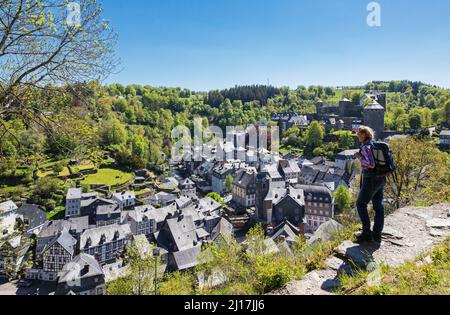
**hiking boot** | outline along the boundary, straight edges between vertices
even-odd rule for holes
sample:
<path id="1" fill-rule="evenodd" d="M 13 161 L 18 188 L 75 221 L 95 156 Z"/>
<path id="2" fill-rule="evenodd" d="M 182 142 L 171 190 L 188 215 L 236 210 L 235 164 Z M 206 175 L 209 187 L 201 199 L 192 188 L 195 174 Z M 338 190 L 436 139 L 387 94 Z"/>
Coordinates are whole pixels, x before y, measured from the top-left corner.
<path id="1" fill-rule="evenodd" d="M 362 232 L 358 232 L 353 235 L 356 237 L 356 242 L 359 243 L 368 243 L 373 241 L 373 239 L 372 234 L 367 234 Z"/>
<path id="2" fill-rule="evenodd" d="M 372 238 L 375 243 L 381 244 L 382 242 L 382 236 L 383 235 L 379 234 L 372 233 Z"/>

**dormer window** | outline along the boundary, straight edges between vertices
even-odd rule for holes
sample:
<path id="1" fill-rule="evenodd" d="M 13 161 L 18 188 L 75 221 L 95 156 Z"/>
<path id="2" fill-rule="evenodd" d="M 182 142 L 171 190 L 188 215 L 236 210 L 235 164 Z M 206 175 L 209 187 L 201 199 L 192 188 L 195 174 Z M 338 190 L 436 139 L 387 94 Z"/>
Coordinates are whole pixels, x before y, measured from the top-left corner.
<path id="1" fill-rule="evenodd" d="M 101 235 L 100 244 L 104 244 L 106 241 L 106 235 L 104 234 Z"/>

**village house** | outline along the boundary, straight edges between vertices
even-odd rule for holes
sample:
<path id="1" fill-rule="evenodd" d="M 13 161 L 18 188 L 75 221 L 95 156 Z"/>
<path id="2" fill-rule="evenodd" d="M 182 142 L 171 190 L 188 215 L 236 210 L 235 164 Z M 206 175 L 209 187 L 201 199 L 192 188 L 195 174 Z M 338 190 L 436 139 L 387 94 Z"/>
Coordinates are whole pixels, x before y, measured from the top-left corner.
<path id="1" fill-rule="evenodd" d="M 84 231 L 80 238 L 80 249 L 81 253 L 92 255 L 98 260 L 101 265 L 114 262 L 117 258 L 119 256 L 123 254 L 126 246 L 130 244 L 132 233 L 128 224 L 120 225 L 115 224 L 91 229 Z"/>
<path id="2" fill-rule="evenodd" d="M 79 240 L 80 235 L 86 230 L 89 229 L 89 217 L 84 217 L 69 218 L 62 220 L 47 221 L 42 228 L 37 238 L 36 245 L 36 257 L 38 260 L 42 260 L 42 254 L 44 249 L 59 233 L 65 229 L 76 239 Z"/>
<path id="3" fill-rule="evenodd" d="M 112 200 L 119 204 L 119 206 L 122 208 L 120 209 L 131 207 L 135 205 L 136 201 L 135 193 L 131 191 L 127 191 L 125 192 L 117 193 L 113 194 Z"/>
<path id="4" fill-rule="evenodd" d="M 160 207 L 165 207 L 176 203 L 177 198 L 178 200 L 178 195 L 161 191 L 145 199 L 144 202 L 149 203 L 156 206 L 157 205 L 162 206 Z"/>
<path id="5" fill-rule="evenodd" d="M 255 205 L 255 201 L 256 189 L 255 185 L 256 175 L 256 171 L 251 169 L 241 170 L 237 173 L 233 182 L 232 189 L 232 199 L 238 208 L 244 209 L 252 207 Z"/>
<path id="6" fill-rule="evenodd" d="M 280 160 L 278 169 L 280 174 L 282 175 L 284 180 L 292 184 L 297 184 L 300 176 L 301 171 L 300 168 L 295 160 Z"/>
<path id="7" fill-rule="evenodd" d="M 65 265 L 63 269 L 59 274 L 58 279 L 58 283 L 55 295 L 104 295 L 106 292 L 105 275 L 99 263 L 93 256 L 82 253 L 76 257 L 69 263 Z"/>
<path id="8" fill-rule="evenodd" d="M 346 150 L 337 154 L 335 160 L 336 164 L 336 167 L 342 170 L 350 170 L 352 164 L 355 159 L 355 154 L 360 151 L 358 150 Z"/>
<path id="9" fill-rule="evenodd" d="M 328 188 L 323 186 L 305 185 L 298 185 L 297 188 L 304 191 L 305 209 L 305 221 L 307 224 L 307 231 L 311 232 L 315 232 L 322 224 L 334 218 L 334 214 L 333 197 L 332 192 Z"/>
<path id="10" fill-rule="evenodd" d="M 41 254 L 43 263 L 42 270 L 38 270 L 38 272 L 34 274 L 34 279 L 46 281 L 56 281 L 58 273 L 62 270 L 64 266 L 72 260 L 76 252 L 77 241 L 69 232 L 65 227 L 61 232 L 52 239 L 43 249 Z M 27 278 L 31 278 L 29 274 Z"/>
<path id="11" fill-rule="evenodd" d="M 98 227 L 116 224 L 120 224 L 121 214 L 122 210 L 118 204 L 112 204 L 108 205 L 102 205 L 98 207 L 97 208 L 95 218 L 96 226 Z"/>
<path id="12" fill-rule="evenodd" d="M 30 204 L 24 204 L 18 208 L 16 213 L 18 217 L 18 221 L 20 228 L 25 234 L 27 236 L 37 235 L 40 231 L 47 219 L 46 213 L 42 210 L 39 206 Z"/>
<path id="13" fill-rule="evenodd" d="M 227 189 L 225 184 L 227 176 L 232 176 L 235 172 L 235 170 L 232 164 L 228 163 L 223 164 L 221 163 L 216 167 L 214 168 L 211 181 L 212 191 L 217 193 L 220 194 L 227 192 Z"/>
<path id="14" fill-rule="evenodd" d="M 196 186 L 194 182 L 188 178 L 185 179 L 179 182 L 178 187 L 181 196 L 184 197 L 191 198 L 195 198 L 196 196 Z"/>
<path id="15" fill-rule="evenodd" d="M 131 231 L 132 235 L 143 235 L 149 238 L 152 234 L 156 232 L 157 227 L 156 210 L 153 206 L 149 205 L 142 206 L 136 207 L 134 210 L 128 211 L 123 212 L 122 217 L 122 224 L 129 224 Z"/>
<path id="16" fill-rule="evenodd" d="M 168 270 L 171 271 L 192 269 L 198 264 L 198 257 L 201 251 L 201 241 L 198 237 L 195 224 L 191 216 L 185 216 L 181 214 L 170 219 L 167 219 L 161 230 L 155 234 L 157 245 L 168 251 Z"/>
<path id="17" fill-rule="evenodd" d="M 17 213 L 18 206 L 12 201 L 10 200 L 2 203 L 0 203 L 0 218 L 5 218 L 9 216 L 11 216 Z"/>

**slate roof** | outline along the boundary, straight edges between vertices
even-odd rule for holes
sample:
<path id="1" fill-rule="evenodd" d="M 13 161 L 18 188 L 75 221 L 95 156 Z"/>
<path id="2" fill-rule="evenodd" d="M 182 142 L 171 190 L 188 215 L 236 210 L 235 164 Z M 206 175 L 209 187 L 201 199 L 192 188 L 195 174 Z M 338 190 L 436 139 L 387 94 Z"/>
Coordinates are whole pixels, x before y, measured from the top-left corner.
<path id="1" fill-rule="evenodd" d="M 12 201 L 11 200 L 1 203 L 0 204 L 0 214 L 4 213 L 5 212 L 9 212 L 17 209 L 18 208 L 16 204 Z"/>
<path id="2" fill-rule="evenodd" d="M 77 256 L 68 264 L 64 266 L 62 271 L 58 274 L 59 278 L 58 283 L 62 283 L 69 282 L 74 283 L 78 280 L 92 277 L 104 275 L 103 271 L 100 265 L 97 261 L 93 256 L 82 253 Z M 85 266 L 89 266 L 89 269 L 87 273 L 83 272 Z"/>
<path id="3" fill-rule="evenodd" d="M 222 205 L 218 202 L 209 197 L 205 197 L 205 198 L 200 199 L 198 205 L 195 207 L 198 209 L 203 213 L 213 212 L 218 210 L 222 208 Z"/>
<path id="4" fill-rule="evenodd" d="M 80 244 L 81 248 L 86 248 L 98 246 L 102 244 L 102 237 L 105 236 L 104 243 L 108 243 L 113 241 L 116 237 L 119 239 L 123 239 L 131 236 L 131 232 L 129 224 L 121 225 L 114 224 L 112 225 L 90 229 L 82 233 L 80 240 Z"/>
<path id="5" fill-rule="evenodd" d="M 197 227 L 195 225 L 192 216 L 187 215 L 177 214 L 177 216 L 166 220 L 161 230 L 155 234 L 156 241 L 159 246 L 171 252 L 180 251 L 196 246 L 199 240 L 198 239 L 196 232 Z"/>
<path id="6" fill-rule="evenodd" d="M 184 208 L 189 205 L 192 201 L 192 199 L 184 196 L 181 196 L 175 200 L 175 203 L 177 207 L 177 209 L 181 209 Z"/>
<path id="7" fill-rule="evenodd" d="M 197 237 L 200 239 L 206 238 L 206 237 L 210 236 L 210 232 L 209 234 L 205 229 L 201 228 L 200 228 L 196 230 Z"/>
<path id="8" fill-rule="evenodd" d="M 214 240 L 220 235 L 225 235 L 232 236 L 233 234 L 234 229 L 233 225 L 229 221 L 222 217 L 218 224 L 213 228 L 211 235 L 212 240 Z"/>
<path id="9" fill-rule="evenodd" d="M 201 246 L 199 243 L 199 245 L 176 252 L 172 253 L 175 264 L 178 270 L 184 270 L 195 267 L 196 266 L 198 262 L 198 258 L 201 252 Z"/>
<path id="10" fill-rule="evenodd" d="M 233 182 L 233 185 L 243 188 L 247 188 L 250 185 L 254 184 L 256 179 L 256 173 L 251 171 L 243 170 L 239 170 L 241 171 L 238 171 L 235 178 Z"/>
<path id="11" fill-rule="evenodd" d="M 131 191 L 126 191 L 128 192 L 117 193 L 113 194 L 113 198 L 123 201 L 124 200 L 135 199 L 135 193 Z"/>
<path id="12" fill-rule="evenodd" d="M 99 215 L 105 215 L 119 213 L 121 212 L 120 206 L 116 204 L 112 204 L 110 205 L 102 205 L 98 207 L 97 206 L 96 214 Z"/>
<path id="13" fill-rule="evenodd" d="M 332 192 L 327 187 L 316 185 L 297 185 L 296 188 L 301 189 L 304 191 L 305 197 L 307 201 L 308 199 L 308 195 L 312 195 L 313 201 L 318 200 L 320 200 L 320 198 L 323 198 L 323 201 L 327 202 L 332 202 L 333 196 Z M 316 198 L 318 199 L 313 199 Z"/>
<path id="14" fill-rule="evenodd" d="M 116 204 L 116 202 L 115 201 L 103 198 L 100 198 L 96 197 L 98 198 L 82 199 L 81 202 L 81 208 L 85 208 L 90 206 L 96 202 L 101 202 L 105 204 Z"/>
<path id="15" fill-rule="evenodd" d="M 55 236 L 53 240 L 48 243 L 45 247 L 42 252 L 44 253 L 45 252 L 56 243 L 60 244 L 70 255 L 74 254 L 77 241 L 69 232 L 65 227 L 57 236 Z"/>
<path id="16" fill-rule="evenodd" d="M 82 189 L 80 188 L 69 188 L 66 197 L 66 199 L 69 200 L 77 199 L 81 199 L 82 195 Z"/>
<path id="17" fill-rule="evenodd" d="M 70 231 L 73 231 L 78 234 L 81 233 L 89 228 L 89 219 L 88 215 L 83 217 L 71 218 L 63 220 L 49 221 L 46 223 L 39 234 L 39 237 L 42 238 L 55 236 L 57 234 L 65 228 Z"/>
<path id="18" fill-rule="evenodd" d="M 27 229 L 28 231 L 40 226 L 45 223 L 47 219 L 46 214 L 39 206 L 35 205 L 28 204 L 24 204 L 17 210 L 17 214 L 22 216 L 26 219 L 28 220 L 28 225 Z"/>
<path id="19" fill-rule="evenodd" d="M 273 203 L 274 207 L 286 198 L 290 197 L 291 198 L 298 204 L 301 206 L 305 206 L 304 193 L 302 189 L 296 189 L 291 186 L 288 188 L 271 188 L 266 199 L 271 199 Z"/>
<path id="20" fill-rule="evenodd" d="M 167 220 L 168 228 L 177 247 L 179 251 L 191 248 L 194 244 L 194 241 L 198 241 L 196 233 L 196 229 L 193 218 L 192 216 L 182 216 Z"/>
<path id="21" fill-rule="evenodd" d="M 363 109 L 366 110 L 384 110 L 384 107 L 380 105 L 377 101 L 374 101 L 370 103 Z"/>
<path id="22" fill-rule="evenodd" d="M 274 240 L 283 235 L 285 236 L 287 241 L 291 242 L 295 242 L 296 238 L 300 233 L 299 229 L 292 224 L 287 220 L 283 222 L 274 229 L 271 238 Z"/>
<path id="23" fill-rule="evenodd" d="M 152 215 L 154 215 L 156 222 L 159 223 L 164 222 L 169 215 L 173 216 L 176 213 L 177 209 L 176 205 L 172 205 L 162 208 L 156 209 L 153 211 L 152 210 Z"/>
<path id="24" fill-rule="evenodd" d="M 269 165 L 265 165 L 262 170 L 263 172 L 267 172 L 268 173 L 270 178 L 273 179 L 281 179 L 282 177 L 278 170 L 278 165 L 276 164 L 267 164 Z"/>
<path id="25" fill-rule="evenodd" d="M 137 210 L 135 209 L 136 210 L 124 211 L 122 213 L 121 218 L 121 222 L 126 223 L 128 218 L 130 218 L 136 222 L 141 222 L 145 220 L 145 218 L 150 219 L 155 219 L 156 221 L 156 216 L 153 212 Z"/>
<path id="26" fill-rule="evenodd" d="M 195 188 L 195 184 L 191 179 L 187 178 L 181 181 L 180 180 L 178 187 L 181 189 L 191 189 Z"/>
<path id="27" fill-rule="evenodd" d="M 296 161 L 294 160 L 280 160 L 279 163 L 280 168 L 282 169 L 285 174 L 300 173 L 300 169 Z"/>

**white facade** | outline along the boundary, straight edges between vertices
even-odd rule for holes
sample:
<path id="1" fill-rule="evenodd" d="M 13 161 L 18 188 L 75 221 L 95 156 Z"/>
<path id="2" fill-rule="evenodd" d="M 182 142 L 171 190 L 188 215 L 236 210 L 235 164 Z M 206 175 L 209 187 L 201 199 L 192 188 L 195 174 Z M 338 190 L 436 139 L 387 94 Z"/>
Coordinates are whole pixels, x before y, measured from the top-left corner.
<path id="1" fill-rule="evenodd" d="M 82 192 L 81 188 L 70 188 L 67 193 L 66 199 L 66 203 L 65 212 L 66 217 L 70 217 L 79 216 L 80 214 L 81 208 L 81 204 Z"/>

